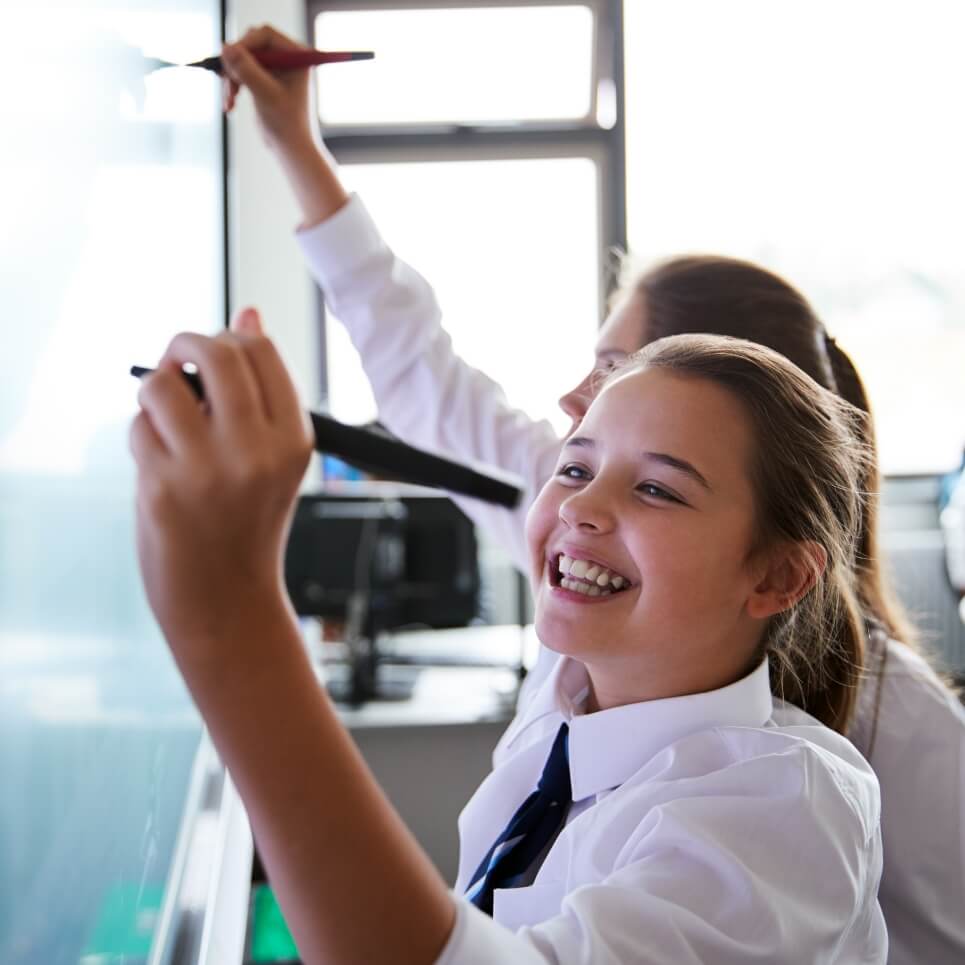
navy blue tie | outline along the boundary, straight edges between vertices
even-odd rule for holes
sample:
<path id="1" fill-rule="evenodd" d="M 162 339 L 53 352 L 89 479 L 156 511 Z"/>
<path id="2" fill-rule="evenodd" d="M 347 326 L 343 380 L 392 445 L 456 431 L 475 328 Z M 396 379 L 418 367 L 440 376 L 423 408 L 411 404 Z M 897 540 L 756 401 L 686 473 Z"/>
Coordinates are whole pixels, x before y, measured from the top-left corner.
<path id="1" fill-rule="evenodd" d="M 514 887 L 557 835 L 564 822 L 572 796 L 568 755 L 568 725 L 564 722 L 559 729 L 536 789 L 528 796 L 480 863 L 466 891 L 466 897 L 486 914 L 493 915 L 493 889 Z"/>

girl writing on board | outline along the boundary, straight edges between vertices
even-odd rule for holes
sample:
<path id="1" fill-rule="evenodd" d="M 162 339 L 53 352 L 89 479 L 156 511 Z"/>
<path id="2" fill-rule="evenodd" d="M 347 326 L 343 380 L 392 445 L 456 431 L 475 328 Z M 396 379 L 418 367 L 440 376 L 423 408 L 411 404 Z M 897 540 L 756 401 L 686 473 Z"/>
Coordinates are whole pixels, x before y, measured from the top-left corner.
<path id="1" fill-rule="evenodd" d="M 269 27 L 260 27 L 226 50 L 226 108 L 231 109 L 241 84 L 251 92 L 264 136 L 286 173 L 304 217 L 297 239 L 334 315 L 344 323 L 362 359 L 385 424 L 404 440 L 503 467 L 526 479 L 531 500 L 555 469 L 561 441 L 552 427 L 510 407 L 497 384 L 454 354 L 432 288 L 384 242 L 360 198 L 345 191 L 331 160 L 316 142 L 308 109 L 308 72 L 269 74 L 245 54 L 250 47 L 294 43 Z M 879 472 L 873 462 L 863 486 L 871 493 L 864 506 L 855 573 L 856 591 L 868 629 L 868 668 L 849 735 L 875 769 L 882 791 L 885 856 L 880 900 L 890 926 L 892 965 L 965 960 L 965 829 L 960 817 L 965 806 L 965 714 L 959 701 L 918 652 L 914 631 L 889 587 L 879 549 L 877 519 Z M 806 299 L 787 282 L 759 266 L 731 258 L 706 256 L 674 258 L 630 279 L 600 331 L 591 374 L 561 398 L 561 406 L 578 424 L 593 396 L 601 373 L 651 340 L 678 333 L 709 332 L 746 338 L 778 350 L 823 385 L 868 413 L 868 398 L 854 365 L 830 335 Z M 528 504 L 513 512 L 469 501 L 461 502 L 472 519 L 503 545 L 520 568 L 527 566 L 523 522 Z M 555 665 L 557 656 L 543 647 L 519 698 L 521 711 Z M 869 418 L 863 440 L 874 450 L 874 428 Z M 413 199 L 414 212 L 432 199 Z"/>
<path id="2" fill-rule="evenodd" d="M 878 786 L 870 767 L 846 738 L 864 659 L 864 631 L 851 580 L 867 454 L 857 439 L 862 417 L 778 355 L 748 342 L 702 335 L 658 340 L 609 377 L 529 512 L 527 532 L 538 636 L 561 658 L 507 733 L 500 762 L 467 805 L 460 821 L 460 873 L 453 893 L 446 888 L 371 777 L 310 667 L 283 584 L 282 555 L 293 502 L 311 450 L 310 431 L 278 354 L 248 313 L 231 334 L 177 336 L 142 390 L 130 440 L 138 470 L 138 552 L 149 600 L 180 668 L 246 806 L 264 862 L 305 962 L 606 963 L 885 962 L 887 940 L 876 895 L 881 866 Z M 196 363 L 208 397 L 202 407 L 180 375 L 187 362 Z"/>

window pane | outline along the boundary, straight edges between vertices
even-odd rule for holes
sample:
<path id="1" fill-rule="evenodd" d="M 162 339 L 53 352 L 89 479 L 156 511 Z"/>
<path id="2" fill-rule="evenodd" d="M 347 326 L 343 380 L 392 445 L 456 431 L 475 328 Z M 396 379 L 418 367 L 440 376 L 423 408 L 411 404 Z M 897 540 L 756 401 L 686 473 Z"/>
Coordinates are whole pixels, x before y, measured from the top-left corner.
<path id="1" fill-rule="evenodd" d="M 0 65 L 5 87 L 24 95 L 0 100 L 0 262 L 4 345 L 0 363 L 0 835 L 0 962 L 146 961 L 162 900 L 200 731 L 199 720 L 144 599 L 136 560 L 133 511 L 134 471 L 126 440 L 139 386 L 127 373 L 130 364 L 154 364 L 170 336 L 184 327 L 213 332 L 223 317 L 219 81 L 202 71 L 164 71 L 144 76 L 144 54 L 173 60 L 201 56 L 219 47 L 219 7 L 209 0 L 182 0 L 172 12 L 166 4 L 22 4 L 5 17 L 11 35 L 34 40 L 10 47 Z"/>
<path id="2" fill-rule="evenodd" d="M 959 50 L 965 14 L 957 0 L 926 0 L 918 4 L 882 4 L 873 0 L 777 4 L 764 0 L 685 0 L 672 4 L 626 4 L 628 183 L 628 225 L 631 249 L 645 260 L 687 251 L 712 251 L 749 258 L 780 272 L 805 292 L 865 377 L 876 413 L 883 468 L 889 472 L 933 471 L 958 465 L 965 436 L 965 272 L 961 271 L 965 241 L 965 129 L 960 122 L 965 65 Z"/>
<path id="3" fill-rule="evenodd" d="M 422 273 L 435 288 L 457 353 L 501 383 L 512 403 L 538 418 L 550 418 L 561 432 L 570 424 L 555 405 L 559 396 L 583 377 L 592 359 L 599 309 L 596 165 L 586 158 L 486 161 L 344 166 L 345 180 L 360 193 L 393 249 Z M 328 321 L 330 399 L 335 417 L 359 423 L 375 417 L 375 406 L 355 354 L 341 325 Z"/>
<path id="4" fill-rule="evenodd" d="M 374 50 L 374 61 L 328 67 L 316 72 L 320 113 L 324 124 L 390 124 L 448 122 L 473 122 L 584 118 L 590 110 L 593 16 L 586 6 L 349 11 L 320 13 L 315 22 L 315 44 L 322 49 Z"/>

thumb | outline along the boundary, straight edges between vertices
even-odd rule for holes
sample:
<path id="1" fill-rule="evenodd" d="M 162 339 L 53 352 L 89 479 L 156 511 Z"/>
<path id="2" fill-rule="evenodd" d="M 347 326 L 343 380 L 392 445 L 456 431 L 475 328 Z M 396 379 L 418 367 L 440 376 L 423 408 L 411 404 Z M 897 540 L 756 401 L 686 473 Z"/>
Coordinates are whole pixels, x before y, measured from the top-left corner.
<path id="1" fill-rule="evenodd" d="M 246 307 L 238 312 L 231 321 L 230 330 L 238 334 L 257 335 L 263 335 L 265 331 L 259 312 L 254 307 Z"/>
<path id="2" fill-rule="evenodd" d="M 249 88 L 256 99 L 272 94 L 278 89 L 278 83 L 271 73 L 261 66 L 249 50 L 239 43 L 222 47 L 221 58 L 224 69 L 230 79 Z"/>

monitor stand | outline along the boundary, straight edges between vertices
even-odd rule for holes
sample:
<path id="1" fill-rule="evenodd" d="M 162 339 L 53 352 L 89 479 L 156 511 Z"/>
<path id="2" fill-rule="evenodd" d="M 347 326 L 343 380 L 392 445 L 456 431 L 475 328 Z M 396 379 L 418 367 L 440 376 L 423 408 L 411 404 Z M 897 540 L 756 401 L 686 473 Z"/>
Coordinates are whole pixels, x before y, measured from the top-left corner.
<path id="1" fill-rule="evenodd" d="M 412 668 L 381 667 L 378 642 L 380 634 L 379 615 L 370 608 L 367 593 L 356 593 L 349 602 L 346 626 L 347 661 L 338 668 L 339 672 L 327 674 L 326 688 L 335 702 L 357 707 L 372 701 L 404 701 L 412 698 L 418 672 Z"/>

